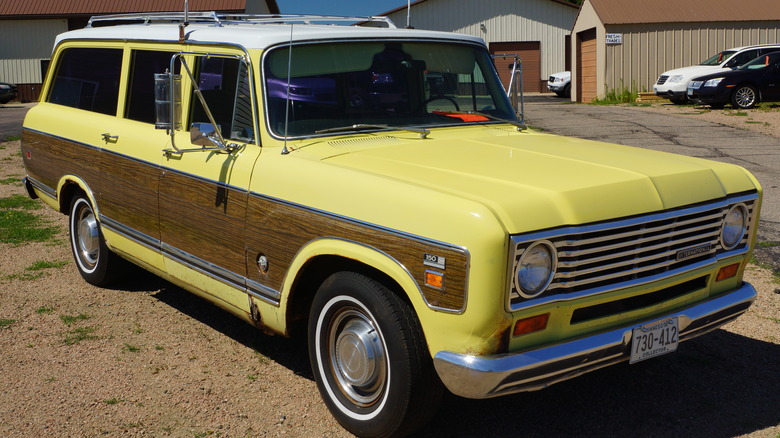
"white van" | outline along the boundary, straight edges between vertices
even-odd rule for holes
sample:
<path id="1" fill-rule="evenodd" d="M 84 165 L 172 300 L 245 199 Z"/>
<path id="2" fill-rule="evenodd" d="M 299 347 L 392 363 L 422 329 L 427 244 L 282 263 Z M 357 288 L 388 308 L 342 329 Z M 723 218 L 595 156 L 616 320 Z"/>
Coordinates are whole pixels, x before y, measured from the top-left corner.
<path id="1" fill-rule="evenodd" d="M 654 93 L 658 96 L 666 98 L 676 104 L 682 104 L 687 102 L 686 90 L 688 82 L 695 77 L 718 72 L 721 68 L 736 68 L 766 53 L 780 50 L 780 44 L 758 45 L 734 48 L 722 51 L 714 55 L 700 64 L 667 71 L 661 74 L 653 87 Z"/>

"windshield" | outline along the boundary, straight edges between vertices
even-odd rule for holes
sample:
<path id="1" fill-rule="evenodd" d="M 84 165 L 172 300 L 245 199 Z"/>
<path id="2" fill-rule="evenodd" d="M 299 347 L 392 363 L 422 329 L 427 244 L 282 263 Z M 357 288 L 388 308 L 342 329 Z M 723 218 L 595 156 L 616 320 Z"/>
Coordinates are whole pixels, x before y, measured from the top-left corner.
<path id="1" fill-rule="evenodd" d="M 736 51 L 731 50 L 727 50 L 718 53 L 703 62 L 699 65 L 719 65 L 724 61 L 730 58 Z"/>
<path id="2" fill-rule="evenodd" d="M 434 42 L 347 42 L 293 46 L 291 54 L 288 47 L 277 48 L 265 57 L 264 72 L 267 120 L 272 131 L 278 136 L 300 137 L 339 130 L 348 126 L 429 127 L 487 122 L 493 118 L 516 120 L 516 116 L 495 71 L 489 54 L 482 48 L 476 46 Z M 480 111 L 483 115 L 461 113 Z M 292 59 L 288 71 L 288 60 Z"/>
<path id="3" fill-rule="evenodd" d="M 780 52 L 775 52 L 760 56 L 738 68 L 738 70 L 748 70 L 761 69 L 770 66 L 777 65 L 780 61 Z"/>

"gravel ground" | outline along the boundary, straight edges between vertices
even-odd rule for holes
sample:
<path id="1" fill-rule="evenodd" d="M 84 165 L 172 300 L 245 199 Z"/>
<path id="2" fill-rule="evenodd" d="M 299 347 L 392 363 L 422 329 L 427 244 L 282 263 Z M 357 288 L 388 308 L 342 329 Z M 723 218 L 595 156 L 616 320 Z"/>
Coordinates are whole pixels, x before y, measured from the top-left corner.
<path id="1" fill-rule="evenodd" d="M 76 436 L 272 437 L 277 436 L 331 437 L 349 436 L 331 417 L 318 395 L 301 342 L 265 335 L 213 306 L 153 276 L 139 272 L 132 281 L 107 290 L 85 284 L 74 267 L 66 241 L 66 219 L 47 208 L 35 211 L 61 230 L 55 243 L 0 246 L 4 254 L 0 272 L 0 435 L 7 437 Z M 420 436 L 477 436 L 488 430 L 492 436 L 635 436 L 780 437 L 780 378 L 777 364 L 780 357 L 780 285 L 776 274 L 752 264 L 745 275 L 759 290 L 759 299 L 746 315 L 710 335 L 682 344 L 678 353 L 632 366 L 624 365 L 604 369 L 543 391 L 481 401 L 447 397 L 436 417 Z M 729 115 L 727 111 L 704 111 L 693 108 L 656 105 L 646 110 L 672 112 L 780 136 L 780 111 L 751 111 L 748 116 Z M 0 199 L 24 192 L 16 181 L 23 175 L 18 141 L 0 143 Z M 26 269 L 39 261 L 66 264 L 36 271 Z"/>

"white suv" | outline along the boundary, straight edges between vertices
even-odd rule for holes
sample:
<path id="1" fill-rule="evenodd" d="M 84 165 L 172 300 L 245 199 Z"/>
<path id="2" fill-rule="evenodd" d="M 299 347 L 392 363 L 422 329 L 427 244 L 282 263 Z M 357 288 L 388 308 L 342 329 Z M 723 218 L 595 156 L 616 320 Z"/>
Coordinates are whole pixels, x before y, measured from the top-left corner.
<path id="1" fill-rule="evenodd" d="M 667 98 L 676 104 L 682 104 L 687 102 L 686 90 L 688 82 L 696 77 L 716 72 L 723 68 L 736 68 L 766 53 L 780 50 L 780 45 L 756 45 L 729 49 L 719 52 L 698 65 L 675 69 L 662 73 L 653 86 L 654 93 L 659 96 Z"/>

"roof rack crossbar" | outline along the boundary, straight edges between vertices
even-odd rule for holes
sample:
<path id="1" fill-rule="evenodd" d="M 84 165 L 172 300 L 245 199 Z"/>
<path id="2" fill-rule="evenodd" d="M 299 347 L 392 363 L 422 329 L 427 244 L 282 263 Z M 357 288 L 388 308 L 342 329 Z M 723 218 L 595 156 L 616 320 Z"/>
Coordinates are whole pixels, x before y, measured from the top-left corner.
<path id="1" fill-rule="evenodd" d="M 336 23 L 377 22 L 384 23 L 390 28 L 397 28 L 389 17 L 379 16 L 358 17 L 353 16 L 303 15 L 281 14 L 220 14 L 213 12 L 189 12 L 187 16 L 189 23 L 212 23 L 218 26 L 241 23 L 264 24 L 300 23 L 307 24 L 322 22 L 331 24 Z M 90 18 L 86 27 L 92 27 L 93 23 L 100 22 L 127 21 L 142 21 L 145 26 L 153 22 L 181 23 L 185 22 L 185 14 L 181 12 L 158 12 L 154 13 L 137 13 L 94 16 Z"/>

